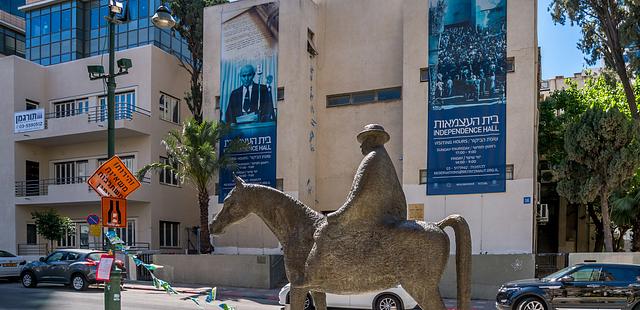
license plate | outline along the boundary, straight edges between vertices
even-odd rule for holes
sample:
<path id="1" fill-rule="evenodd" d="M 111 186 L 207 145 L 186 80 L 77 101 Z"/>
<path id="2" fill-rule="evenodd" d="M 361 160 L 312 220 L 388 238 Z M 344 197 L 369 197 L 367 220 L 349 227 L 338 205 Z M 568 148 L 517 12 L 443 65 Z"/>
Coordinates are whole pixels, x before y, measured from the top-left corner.
<path id="1" fill-rule="evenodd" d="M 1 265 L 4 267 L 16 267 L 17 265 L 17 263 L 5 263 Z"/>

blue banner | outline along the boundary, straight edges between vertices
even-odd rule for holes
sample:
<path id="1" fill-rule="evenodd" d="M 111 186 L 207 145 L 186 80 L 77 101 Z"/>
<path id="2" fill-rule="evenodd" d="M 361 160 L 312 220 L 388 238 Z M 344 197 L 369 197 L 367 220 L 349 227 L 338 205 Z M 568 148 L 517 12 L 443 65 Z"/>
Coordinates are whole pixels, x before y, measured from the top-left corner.
<path id="1" fill-rule="evenodd" d="M 276 183 L 277 89 L 278 49 L 278 25 L 279 5 L 278 1 L 258 5 L 222 11 L 222 28 L 220 86 L 220 122 L 231 125 L 231 132 L 221 139 L 220 149 L 221 155 L 228 155 L 235 164 L 220 170 L 218 202 L 222 203 L 227 194 L 234 187 L 233 172 L 248 182 L 262 184 L 275 187 Z M 230 141 L 237 138 L 247 143 L 250 148 L 239 152 L 229 153 L 227 148 Z"/>
<path id="2" fill-rule="evenodd" d="M 429 75 L 428 114 L 427 195 L 469 194 L 505 191 L 506 139 L 506 0 L 431 0 L 429 12 Z"/>

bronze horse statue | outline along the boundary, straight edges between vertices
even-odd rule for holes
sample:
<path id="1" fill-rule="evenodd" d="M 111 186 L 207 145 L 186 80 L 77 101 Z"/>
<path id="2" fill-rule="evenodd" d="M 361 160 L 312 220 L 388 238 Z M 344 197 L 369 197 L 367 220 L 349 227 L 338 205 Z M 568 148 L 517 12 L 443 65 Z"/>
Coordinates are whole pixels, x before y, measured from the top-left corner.
<path id="1" fill-rule="evenodd" d="M 261 185 L 244 183 L 239 177 L 235 177 L 236 184 L 224 201 L 223 209 L 216 215 L 210 227 L 210 232 L 215 235 L 222 234 L 226 227 L 243 219 L 252 213 L 260 217 L 275 235 L 283 246 L 286 273 L 291 285 L 291 307 L 295 310 L 302 310 L 307 293 L 310 292 L 317 310 L 326 310 L 326 293 L 343 294 L 359 293 L 390 288 L 400 284 L 418 303 L 425 310 L 445 310 L 438 287 L 449 256 L 449 238 L 443 229 L 448 226 L 454 228 L 456 243 L 456 261 L 458 310 L 470 310 L 471 240 L 468 224 L 460 215 L 452 215 L 437 223 L 428 223 L 421 221 L 403 220 L 362 233 L 357 226 L 347 228 L 346 235 L 359 235 L 358 242 L 330 234 L 322 234 L 330 224 L 326 217 L 293 198 L 275 189 Z M 331 250 L 320 254 L 318 248 L 327 248 L 328 244 Z"/>

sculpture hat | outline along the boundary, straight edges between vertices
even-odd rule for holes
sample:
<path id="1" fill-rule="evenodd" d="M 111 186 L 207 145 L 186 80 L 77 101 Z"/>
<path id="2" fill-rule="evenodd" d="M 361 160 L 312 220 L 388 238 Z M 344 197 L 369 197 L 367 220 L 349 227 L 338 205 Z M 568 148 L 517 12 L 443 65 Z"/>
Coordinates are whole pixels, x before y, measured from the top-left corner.
<path id="1" fill-rule="evenodd" d="M 380 145 L 384 144 L 390 140 L 390 136 L 385 130 L 382 125 L 376 124 L 369 124 L 364 126 L 364 130 L 360 132 L 357 136 L 357 141 L 361 143 L 368 137 L 373 137 L 377 139 L 375 144 Z"/>

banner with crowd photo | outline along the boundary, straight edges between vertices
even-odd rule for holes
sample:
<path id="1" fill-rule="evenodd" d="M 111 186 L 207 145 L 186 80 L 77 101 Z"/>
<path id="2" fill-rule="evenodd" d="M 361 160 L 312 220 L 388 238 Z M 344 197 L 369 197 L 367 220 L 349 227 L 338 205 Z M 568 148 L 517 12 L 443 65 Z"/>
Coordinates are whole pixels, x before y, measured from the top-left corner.
<path id="1" fill-rule="evenodd" d="M 505 192 L 506 140 L 506 20 L 507 0 L 430 0 L 429 15 L 429 61 L 427 172 L 427 195 L 469 194 L 470 193 Z"/>
<path id="2" fill-rule="evenodd" d="M 278 33 L 279 1 L 246 7 L 231 6 L 231 9 L 222 9 L 222 19 L 220 89 L 220 121 L 231 126 L 231 131 L 221 139 L 220 146 L 221 154 L 225 154 L 235 161 L 233 165 L 220 170 L 218 199 L 220 204 L 234 185 L 233 173 L 248 182 L 276 187 L 276 133 L 277 105 Z M 247 143 L 249 147 L 242 151 L 231 153 L 226 151 L 231 142 L 237 138 Z"/>

